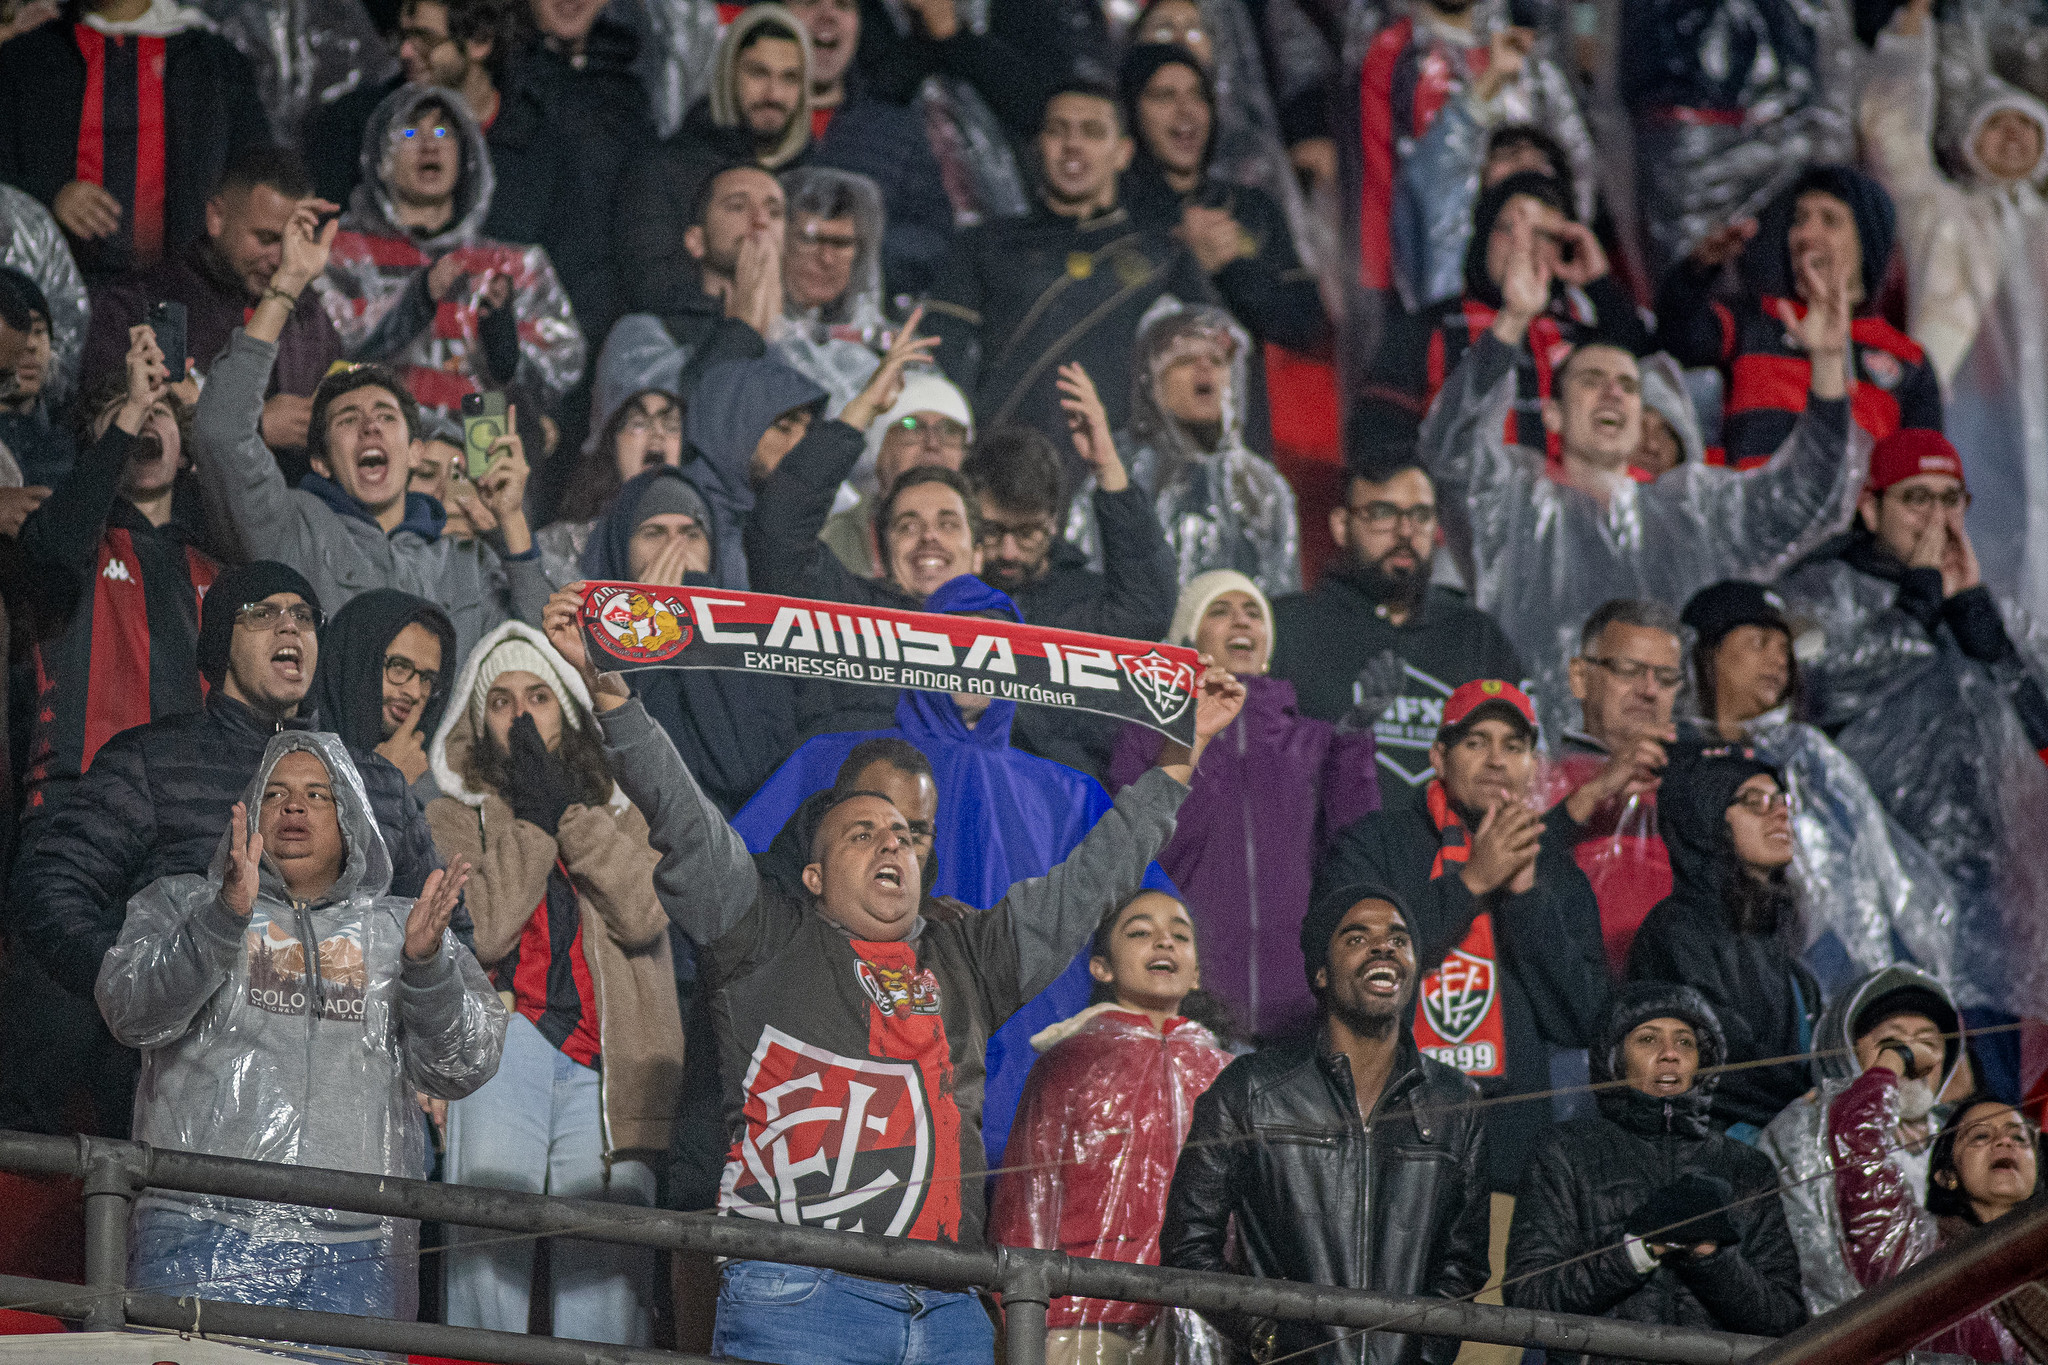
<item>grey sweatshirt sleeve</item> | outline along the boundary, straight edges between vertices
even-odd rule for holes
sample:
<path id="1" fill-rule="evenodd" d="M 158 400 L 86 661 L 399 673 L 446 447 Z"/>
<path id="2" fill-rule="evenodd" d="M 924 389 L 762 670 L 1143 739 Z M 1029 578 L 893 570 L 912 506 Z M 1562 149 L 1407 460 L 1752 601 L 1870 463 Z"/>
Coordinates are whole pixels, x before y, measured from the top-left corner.
<path id="1" fill-rule="evenodd" d="M 1029 1000 L 1061 974 L 1107 912 L 1137 894 L 1149 863 L 1173 836 L 1177 812 L 1190 789 L 1156 767 L 1125 788 L 1066 860 L 1045 875 L 1014 884 L 988 917 L 993 929 L 1010 933 L 1017 952 L 1019 1002 Z"/>
<path id="2" fill-rule="evenodd" d="M 605 750 L 618 785 L 648 820 L 650 844 L 661 857 L 654 874 L 656 892 L 671 921 L 699 946 L 711 945 L 740 923 L 757 899 L 760 879 L 745 844 L 689 773 L 670 739 L 636 700 L 599 715 Z"/>
<path id="3" fill-rule="evenodd" d="M 445 930 L 439 952 L 424 964 L 403 960 L 398 999 L 404 1067 L 408 1085 L 442 1099 L 460 1099 L 482 1086 L 497 1071 L 508 1021 L 506 1009 L 473 955 Z"/>
<path id="4" fill-rule="evenodd" d="M 189 875 L 157 879 L 130 900 L 120 938 L 103 960 L 95 988 L 96 1000 L 113 1036 L 126 1046 L 144 1049 L 165 1045 L 183 1036 L 200 1010 L 230 977 L 248 920 L 234 915 L 220 900 L 218 888 L 203 878 Z"/>
<path id="5" fill-rule="evenodd" d="M 210 523 L 232 533 L 245 555 L 294 563 L 295 529 L 299 524 L 283 474 L 259 433 L 263 403 L 277 351 L 273 344 L 253 339 L 238 327 L 210 372 L 194 415 L 195 470 Z"/>

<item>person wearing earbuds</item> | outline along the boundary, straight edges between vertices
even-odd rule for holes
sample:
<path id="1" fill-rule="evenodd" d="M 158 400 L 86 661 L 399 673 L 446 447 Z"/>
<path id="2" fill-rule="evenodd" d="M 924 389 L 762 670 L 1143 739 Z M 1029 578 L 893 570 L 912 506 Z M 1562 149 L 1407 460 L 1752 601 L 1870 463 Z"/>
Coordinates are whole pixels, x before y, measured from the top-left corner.
<path id="1" fill-rule="evenodd" d="M 1791 953 L 1780 935 L 1798 922 L 1800 891 L 1788 875 L 1795 855 L 1791 803 L 1780 772 L 1742 745 L 1721 744 L 1684 754 L 1667 769 L 1658 793 L 1657 822 L 1673 868 L 1673 892 L 1644 918 L 1625 962 L 1627 978 L 1691 986 L 1716 1010 L 1726 1037 L 1728 1063 L 1743 1065 L 1714 1088 L 1713 1116 L 1746 1142 L 1812 1085 L 1811 1053 L 1824 1000 L 1816 977 Z"/>
<path id="2" fill-rule="evenodd" d="M 2048 907 L 2027 889 L 2048 880 L 2048 848 L 2027 812 L 2048 809 L 2048 768 L 2036 758 L 2048 745 L 2048 656 L 2034 626 L 1984 585 L 1965 519 L 1972 496 L 1957 449 L 1939 432 L 1907 427 L 1875 446 L 1852 525 L 1777 583 L 1789 614 L 1817 631 L 1819 649 L 1800 661 L 1807 721 L 1823 730 L 1862 771 L 1886 812 L 1925 848 L 1954 884 L 1959 910 L 1952 931 L 1954 980 L 1971 982 L 1997 1010 L 1974 1004 L 1965 1011 L 1975 1025 L 2044 1016 L 2048 995 L 2030 969 L 2048 953 Z M 2017 1034 L 1996 1033 L 1978 1043 L 1984 1084 L 2001 1093 L 2021 1093 Z"/>
<path id="3" fill-rule="evenodd" d="M 2047 1153 L 2036 1125 L 2010 1104 L 1982 1091 L 1959 1102 L 1933 1143 L 1924 1202 L 1893 1154 L 1903 1095 L 1916 1081 L 1924 1082 L 1939 1064 L 1933 1052 L 1908 1038 L 1883 1040 L 1871 1064 L 1829 1109 L 1830 1142 L 1841 1155 L 1834 1184 L 1846 1258 L 1859 1286 L 1868 1289 L 1901 1274 L 1985 1224 L 1993 1223 L 2019 1209 L 2036 1210 L 2043 1199 L 2039 1173 Z M 1922 1343 L 1922 1349 L 1983 1362 L 2031 1365 L 2048 1358 L 2048 1285 L 2038 1279 Z"/>
<path id="4" fill-rule="evenodd" d="M 1583 1083 L 1588 1054 L 1606 1012 L 1609 989 L 1599 907 L 1588 879 L 1573 858 L 1571 837 L 1577 827 L 1561 802 L 1546 816 L 1533 809 L 1538 731 L 1534 704 L 1518 687 L 1499 679 L 1482 679 L 1462 685 L 1448 697 L 1430 757 L 1436 777 L 1419 793 L 1391 803 L 1344 829 L 1319 866 L 1311 904 L 1330 886 L 1367 880 L 1402 894 L 1421 980 L 1412 1014 L 1412 1032 L 1423 1053 L 1472 1078 L 1490 1099 Z M 1496 1194 L 1512 1195 L 1528 1152 L 1553 1119 L 1550 1103 L 1495 1103 L 1483 1109 L 1488 1161 L 1482 1175 Z"/>
<path id="5" fill-rule="evenodd" d="M 1711 1124 L 1711 1100 L 1727 1053 L 1718 1017 L 1696 990 L 1663 982 L 1633 982 L 1619 990 L 1593 1059 L 1597 1112 L 1560 1123 L 1541 1140 L 1523 1175 L 1508 1242 L 1505 1295 L 1512 1307 L 1779 1337 L 1807 1320 L 1800 1289 L 1800 1261 L 1781 1201 L 1770 1196 L 1779 1180 L 1771 1159 L 1720 1132 Z"/>
<path id="6" fill-rule="evenodd" d="M 579 584 L 550 600 L 546 632 L 593 696 L 607 760 L 627 797 L 652 814 L 656 892 L 670 919 L 695 945 L 716 1028 L 730 1154 L 721 1189 L 722 1214 L 980 1248 L 985 1238 L 981 1120 L 986 1038 L 1062 971 L 1107 913 L 1137 894 L 1150 860 L 1167 840 L 1203 749 L 1237 716 L 1244 690 L 1225 670 L 1209 666 L 1197 686 L 1194 744 L 1167 748 L 1159 768 L 1127 789 L 1060 866 L 1007 887 L 991 908 L 943 923 L 922 916 L 922 858 L 903 813 L 883 793 L 846 790 L 810 809 L 800 890 L 761 875 L 750 853 L 618 675 L 597 675 L 584 647 Z M 932 1365 L 993 1359 L 993 1327 L 975 1294 L 915 1288 L 798 1266 L 737 1259 L 724 1265 L 713 1352 L 763 1362 L 833 1359 L 851 1365 Z"/>
<path id="7" fill-rule="evenodd" d="M 682 1079 L 683 1037 L 667 923 L 652 882 L 656 862 L 644 816 L 614 785 L 583 681 L 536 629 L 509 621 L 486 636 L 465 663 L 430 749 L 433 773 L 442 795 L 427 806 L 427 820 L 445 857 L 475 867 L 467 892 L 479 957 L 511 1013 L 498 1074 L 448 1109 L 448 1181 L 651 1207 L 655 1197 L 654 1154 L 666 1152 Z M 654 1254 L 646 1249 L 590 1244 L 552 1262 L 552 1329 L 564 1337 L 631 1345 L 650 1342 L 654 1311 Z M 517 1332 L 527 1327 L 533 1260 L 531 1244 L 451 1228 L 446 1295 L 448 1323 Z"/>

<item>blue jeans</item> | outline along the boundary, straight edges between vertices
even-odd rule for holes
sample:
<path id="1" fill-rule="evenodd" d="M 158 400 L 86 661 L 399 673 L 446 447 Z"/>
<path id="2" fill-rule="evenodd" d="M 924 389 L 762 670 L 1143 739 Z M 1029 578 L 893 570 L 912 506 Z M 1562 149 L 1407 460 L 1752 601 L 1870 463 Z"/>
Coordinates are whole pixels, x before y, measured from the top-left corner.
<path id="1" fill-rule="evenodd" d="M 733 1261 L 724 1267 L 713 1342 L 713 1355 L 783 1365 L 972 1365 L 993 1360 L 995 1331 L 977 1295 L 881 1283 L 826 1270 L 758 1261 Z"/>
<path id="2" fill-rule="evenodd" d="M 130 1260 L 129 1286 L 174 1297 L 190 1296 L 253 1304 L 388 1318 L 399 1317 L 398 1277 L 416 1274 L 411 1256 L 395 1261 L 389 1241 L 379 1238 L 332 1244 L 252 1236 L 237 1229 L 168 1208 L 146 1208 L 137 1215 Z"/>
<path id="3" fill-rule="evenodd" d="M 450 1105 L 444 1175 L 447 1182 L 652 1207 L 655 1175 L 643 1161 L 616 1161 L 606 1175 L 599 1071 L 579 1064 L 551 1045 L 525 1017 L 514 1012 L 509 1022 L 499 1069 L 484 1086 Z M 551 1262 L 554 1335 L 610 1344 L 645 1345 L 651 1342 L 655 1252 L 649 1248 L 556 1239 Z M 448 1324 L 517 1332 L 527 1331 L 533 1258 L 532 1242 L 491 1231 L 448 1226 L 444 1316 Z"/>

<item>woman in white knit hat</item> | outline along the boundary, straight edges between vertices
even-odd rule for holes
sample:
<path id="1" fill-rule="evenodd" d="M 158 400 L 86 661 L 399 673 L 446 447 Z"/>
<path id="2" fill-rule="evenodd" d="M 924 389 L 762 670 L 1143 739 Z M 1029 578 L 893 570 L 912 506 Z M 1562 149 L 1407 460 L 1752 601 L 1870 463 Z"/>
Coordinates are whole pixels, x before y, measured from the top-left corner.
<path id="1" fill-rule="evenodd" d="M 1314 861 L 1332 834 L 1380 805 L 1371 732 L 1340 733 L 1332 724 L 1300 715 L 1292 682 L 1266 676 L 1273 645 L 1271 605 L 1248 575 L 1219 569 L 1193 577 L 1181 592 L 1168 639 L 1193 647 L 1233 673 L 1247 688 L 1240 717 L 1211 743 L 1158 864 L 1179 885 L 1204 938 L 1203 987 L 1227 1005 L 1246 1034 L 1263 1040 L 1283 1036 L 1312 1019 L 1316 1005 L 1301 971 L 1298 932 L 1308 904 Z M 1163 741 L 1157 733 L 1131 724 L 1118 735 L 1108 784 L 1113 792 L 1137 778 Z"/>
<path id="2" fill-rule="evenodd" d="M 612 782 L 583 681 L 538 630 L 513 620 L 488 633 L 467 658 L 429 752 L 441 796 L 426 809 L 438 849 L 475 867 L 465 896 L 476 927 L 476 952 L 512 1013 L 502 1064 L 491 1082 L 449 1108 L 446 1179 L 460 1183 L 653 1206 L 656 1158 L 667 1151 L 681 1080 L 683 1041 L 666 916 L 655 896 L 647 822 Z M 622 1344 L 647 1344 L 652 1334 L 654 1253 L 634 1248 L 579 1243 L 573 1256 L 557 1256 L 552 1267 L 553 1328 L 560 1336 Z M 517 1332 L 527 1328 L 533 1244 L 451 1227 L 446 1272 L 447 1322 Z"/>

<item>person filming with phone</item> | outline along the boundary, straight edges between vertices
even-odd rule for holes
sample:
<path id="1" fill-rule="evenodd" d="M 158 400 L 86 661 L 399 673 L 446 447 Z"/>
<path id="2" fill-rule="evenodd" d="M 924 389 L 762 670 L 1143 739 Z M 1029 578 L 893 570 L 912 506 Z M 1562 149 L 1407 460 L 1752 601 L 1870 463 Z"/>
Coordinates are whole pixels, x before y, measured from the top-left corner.
<path id="1" fill-rule="evenodd" d="M 512 408 L 473 486 L 475 499 L 496 524 L 477 539 L 457 541 L 444 534 L 445 510 L 435 499 L 408 491 L 414 445 L 422 433 L 419 412 L 407 383 L 384 365 L 357 363 L 324 378 L 314 393 L 307 439 L 312 473 L 290 490 L 259 435 L 263 398 L 280 331 L 305 287 L 326 268 L 339 224 L 318 225 L 330 205 L 308 198 L 299 202 L 287 223 L 281 260 L 247 326 L 236 330 L 214 366 L 197 410 L 195 432 L 208 515 L 217 531 L 230 532 L 245 553 L 287 563 L 308 576 L 324 602 L 338 609 L 364 590 L 393 587 L 432 601 L 447 612 L 455 630 L 457 660 L 489 630 L 514 616 L 535 625 L 550 592 L 522 505 L 529 469 Z"/>

